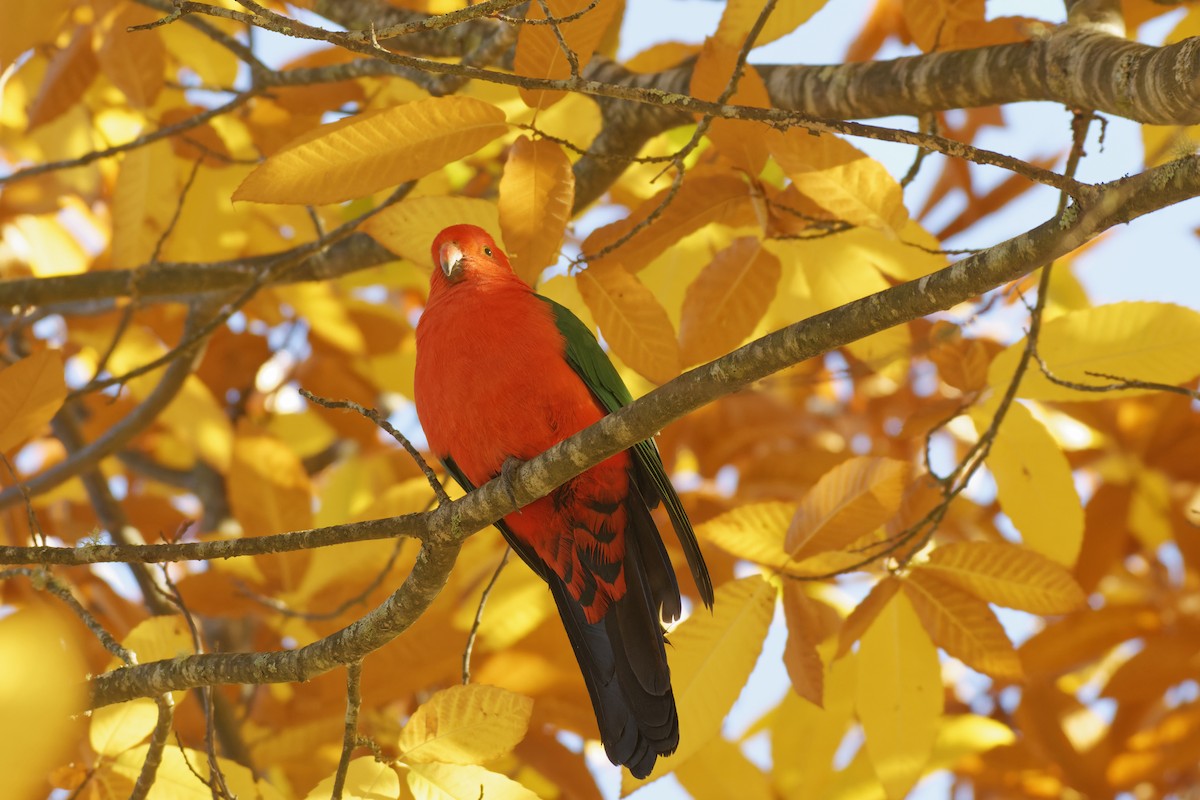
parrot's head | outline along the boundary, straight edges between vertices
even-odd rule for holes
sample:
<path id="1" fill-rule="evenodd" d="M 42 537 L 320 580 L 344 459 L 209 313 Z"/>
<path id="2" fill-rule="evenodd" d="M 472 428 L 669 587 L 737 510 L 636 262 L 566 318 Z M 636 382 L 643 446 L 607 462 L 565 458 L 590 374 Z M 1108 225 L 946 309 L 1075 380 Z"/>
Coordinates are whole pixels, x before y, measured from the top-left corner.
<path id="1" fill-rule="evenodd" d="M 513 275 L 512 268 L 505 254 L 485 230 L 474 225 L 462 224 L 447 227 L 436 236 L 432 245 L 432 257 L 435 267 L 431 280 L 432 287 L 447 284 L 453 284 L 478 275 Z"/>

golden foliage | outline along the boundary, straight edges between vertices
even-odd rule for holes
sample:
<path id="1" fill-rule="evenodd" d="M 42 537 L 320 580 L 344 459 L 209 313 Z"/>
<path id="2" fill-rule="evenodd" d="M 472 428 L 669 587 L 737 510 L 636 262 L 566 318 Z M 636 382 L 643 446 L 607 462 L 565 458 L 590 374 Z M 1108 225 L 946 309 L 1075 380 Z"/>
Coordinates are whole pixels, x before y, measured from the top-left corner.
<path id="1" fill-rule="evenodd" d="M 528 2 L 523 25 L 491 12 L 466 24 L 370 40 L 379 30 L 333 18 L 355 4 L 301 3 L 338 23 L 306 30 L 289 5 L 223 3 L 147 29 L 159 13 L 133 3 L 6 0 L 0 42 L 0 293 L 34 291 L 47 302 L 0 302 L 0 545 L 79 548 L 178 541 L 275 542 L 257 537 L 425 513 L 436 501 L 416 462 L 365 418 L 303 399 L 298 389 L 375 408 L 420 446 L 413 404 L 414 331 L 427 299 L 431 240 L 446 225 L 485 227 L 525 280 L 581 317 L 637 396 L 740 347 L 753 359 L 766 333 L 902 285 L 912 301 L 966 248 L 1017 237 L 985 258 L 1004 261 L 1020 248 L 1036 168 L 1061 172 L 1070 131 L 1036 131 L 1049 149 L 986 181 L 968 158 L 942 156 L 900 167 L 847 133 L 812 133 L 791 116 L 766 123 L 714 115 L 699 138 L 692 99 L 769 110 L 792 76 L 788 65 L 745 69 L 730 92 L 735 63 L 764 7 L 761 0 L 728 0 L 702 45 L 662 40 L 625 59 L 616 42 L 633 40 L 621 1 Z M 670 424 L 655 438 L 712 570 L 717 605 L 709 612 L 680 573 L 686 619 L 666 634 L 682 740 L 649 780 L 672 773 L 694 798 L 899 798 L 935 770 L 975 797 L 1185 796 L 1200 783 L 1200 610 L 1200 431 L 1193 387 L 1200 372 L 1200 315 L 1181 266 L 1177 302 L 1089 300 L 1096 250 L 1056 261 L 1041 312 L 1032 275 L 926 318 L 878 330 L 887 298 L 865 302 L 871 334 L 726 395 Z M 616 776 L 602 773 L 590 700 L 545 582 L 516 559 L 496 575 L 505 544 L 488 530 L 466 540 L 440 594 L 410 628 L 363 657 L 347 703 L 346 661 L 294 684 L 265 669 L 250 683 L 170 692 L 170 737 L 159 748 L 160 705 L 146 696 L 81 713 L 87 677 L 127 669 L 113 643 L 165 673 L 237 652 L 258 667 L 313 644 L 318 650 L 396 608 L 398 589 L 425 555 L 416 541 L 383 539 L 225 559 L 63 567 L 10 557 L 0 573 L 0 774 L 5 798 L 128 798 L 148 765 L 162 759 L 146 798 L 314 798 L 411 799 L 612 798 Z M 983 0 L 876 0 L 847 56 L 861 60 L 894 45 L 944 51 L 1044 41 L 1048 23 L 1025 17 L 986 18 Z M 921 116 L 920 127 L 947 142 L 1021 152 L 1019 122 L 994 106 Z M 779 0 L 752 44 L 804 37 L 827 0 Z M 1141 126 L 1145 164 L 1192 158 L 1198 126 Z M 276 58 L 257 31 L 272 25 L 327 41 Z M 923 102 L 940 103 L 917 59 L 862 70 L 916 82 Z M 411 14 L 481 11 L 456 0 L 392 0 Z M 1171 6 L 1130 0 L 1120 5 L 1130 33 Z M 1200 34 L 1200 8 L 1180 12 L 1168 44 Z M 1041 313 L 1035 357 L 1014 383 L 1033 313 Z M 574 54 L 582 91 L 536 89 L 531 80 L 571 81 Z M 789 332 L 794 344 L 836 333 L 806 322 Z M 1104 211 L 1084 186 L 1070 214 Z M 736 703 L 745 732 L 724 725 Z M 171 363 L 191 368 L 166 386 Z"/>

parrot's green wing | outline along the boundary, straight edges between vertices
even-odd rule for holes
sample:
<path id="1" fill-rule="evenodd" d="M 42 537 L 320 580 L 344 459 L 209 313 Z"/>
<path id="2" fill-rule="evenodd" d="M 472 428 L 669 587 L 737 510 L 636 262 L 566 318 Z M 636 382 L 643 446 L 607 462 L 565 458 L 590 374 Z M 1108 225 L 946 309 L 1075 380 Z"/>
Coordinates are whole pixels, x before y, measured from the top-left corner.
<path id="1" fill-rule="evenodd" d="M 583 322 L 568 309 L 555 301 L 539 296 L 551 309 L 558 328 L 566 343 L 566 357 L 573 370 L 578 374 L 604 408 L 611 413 L 632 402 L 632 396 L 618 373 L 592 333 Z M 713 587 L 690 521 L 670 481 L 654 440 L 644 440 L 631 448 L 638 477 L 644 494 L 651 488 L 655 496 L 645 497 L 652 507 L 661 499 L 682 546 L 702 600 L 711 607 L 713 600 Z"/>

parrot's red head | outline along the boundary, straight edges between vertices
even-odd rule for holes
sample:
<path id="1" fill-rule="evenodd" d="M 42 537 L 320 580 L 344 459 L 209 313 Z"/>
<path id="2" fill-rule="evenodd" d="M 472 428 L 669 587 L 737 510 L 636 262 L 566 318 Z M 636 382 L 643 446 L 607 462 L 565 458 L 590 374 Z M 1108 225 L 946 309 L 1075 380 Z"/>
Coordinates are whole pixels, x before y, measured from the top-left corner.
<path id="1" fill-rule="evenodd" d="M 436 236 L 431 249 L 435 268 L 431 277 L 431 284 L 434 289 L 456 283 L 473 275 L 515 275 L 505 254 L 485 230 L 473 225 L 461 224 L 445 228 Z"/>

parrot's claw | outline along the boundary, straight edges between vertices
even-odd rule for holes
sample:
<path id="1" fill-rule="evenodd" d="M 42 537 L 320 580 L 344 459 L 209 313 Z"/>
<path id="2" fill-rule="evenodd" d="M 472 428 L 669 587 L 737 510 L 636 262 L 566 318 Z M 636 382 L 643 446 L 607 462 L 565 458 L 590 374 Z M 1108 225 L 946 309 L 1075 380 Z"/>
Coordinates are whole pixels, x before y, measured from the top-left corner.
<path id="1" fill-rule="evenodd" d="M 501 476 L 503 483 L 503 487 L 508 497 L 514 505 L 519 505 L 515 495 L 514 486 L 516 472 L 523 462 L 514 457 L 509 456 L 503 463 L 501 469 Z M 520 507 L 516 513 L 521 513 Z"/>

